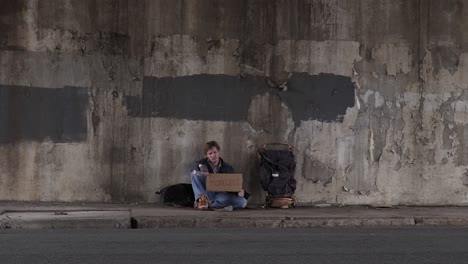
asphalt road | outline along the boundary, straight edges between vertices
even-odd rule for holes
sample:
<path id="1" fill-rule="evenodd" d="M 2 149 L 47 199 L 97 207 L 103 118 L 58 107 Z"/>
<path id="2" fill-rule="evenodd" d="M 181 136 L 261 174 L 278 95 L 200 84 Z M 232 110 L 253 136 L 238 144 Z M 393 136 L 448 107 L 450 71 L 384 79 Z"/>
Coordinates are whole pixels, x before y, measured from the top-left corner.
<path id="1" fill-rule="evenodd" d="M 32 263 L 36 264 L 49 263 L 116 263 L 241 263 L 357 263 L 361 264 L 376 263 L 468 263 L 468 228 L 412 228 L 371 229 L 367 228 L 355 229 L 334 228 L 326 229 L 303 229 L 233 230 L 225 229 L 221 230 L 207 229 L 139 230 L 0 230 L 0 263 L 7 264 Z"/>

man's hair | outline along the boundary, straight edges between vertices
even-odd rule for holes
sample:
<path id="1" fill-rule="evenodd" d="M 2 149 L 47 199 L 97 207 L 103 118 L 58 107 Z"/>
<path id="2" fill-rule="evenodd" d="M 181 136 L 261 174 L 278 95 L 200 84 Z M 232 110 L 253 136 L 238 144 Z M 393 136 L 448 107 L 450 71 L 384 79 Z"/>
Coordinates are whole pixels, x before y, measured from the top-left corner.
<path id="1" fill-rule="evenodd" d="M 205 143 L 204 147 L 205 155 L 208 151 L 208 150 L 214 147 L 219 151 L 220 151 L 220 147 L 218 143 L 215 141 L 210 141 L 206 143 Z"/>

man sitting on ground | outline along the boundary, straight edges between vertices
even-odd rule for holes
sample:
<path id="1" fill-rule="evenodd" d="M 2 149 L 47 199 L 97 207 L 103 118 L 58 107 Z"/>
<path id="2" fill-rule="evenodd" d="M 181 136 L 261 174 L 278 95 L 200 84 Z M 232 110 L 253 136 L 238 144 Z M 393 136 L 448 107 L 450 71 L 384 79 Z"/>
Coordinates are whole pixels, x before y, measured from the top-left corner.
<path id="1" fill-rule="evenodd" d="M 209 141 L 204 146 L 206 157 L 195 162 L 190 169 L 191 171 L 191 176 L 192 186 L 195 197 L 195 207 L 199 209 L 209 209 L 207 208 L 230 210 L 234 209 L 245 208 L 247 205 L 247 201 L 244 197 L 245 193 L 243 189 L 237 193 L 225 192 L 210 192 L 206 191 L 206 176 L 210 173 L 234 173 L 233 167 L 220 158 L 220 145 L 215 141 Z"/>

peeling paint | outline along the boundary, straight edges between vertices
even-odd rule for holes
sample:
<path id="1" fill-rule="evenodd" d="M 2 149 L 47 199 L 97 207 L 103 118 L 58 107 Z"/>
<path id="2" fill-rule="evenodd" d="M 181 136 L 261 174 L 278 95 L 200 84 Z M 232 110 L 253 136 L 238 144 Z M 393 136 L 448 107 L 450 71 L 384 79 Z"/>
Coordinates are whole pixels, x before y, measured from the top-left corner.
<path id="1" fill-rule="evenodd" d="M 380 108 L 380 107 L 384 106 L 385 102 L 385 100 L 382 95 L 378 92 L 376 92 L 375 95 L 375 106 L 376 108 Z"/>
<path id="2" fill-rule="evenodd" d="M 371 161 L 374 161 L 374 154 L 375 146 L 374 137 L 374 133 L 372 129 L 368 130 L 370 131 L 369 136 L 369 156 Z"/>
<path id="3" fill-rule="evenodd" d="M 424 56 L 422 64 L 420 67 L 420 78 L 423 82 L 427 83 L 432 77 L 432 76 L 434 69 L 433 65 L 432 64 L 432 55 L 430 50 L 426 50 L 425 56 Z"/>
<path id="4" fill-rule="evenodd" d="M 386 43 L 375 46 L 372 50 L 372 58 L 379 63 L 386 65 L 387 73 L 388 75 L 395 76 L 399 73 L 407 74 L 411 71 L 412 67 L 412 53 L 410 47 L 406 44 L 401 43 L 393 44 Z"/>
<path id="5" fill-rule="evenodd" d="M 304 179 L 311 180 L 313 183 L 322 184 L 326 186 L 332 182 L 332 179 L 335 175 L 335 170 L 332 166 L 328 166 L 325 164 L 317 160 L 313 160 L 313 159 L 305 155 L 304 160 L 302 164 L 303 168 L 302 169 Z"/>
<path id="6" fill-rule="evenodd" d="M 463 125 L 468 124 L 468 101 L 457 101 L 452 103 L 451 104 L 452 108 L 454 111 L 454 119 L 455 123 Z"/>

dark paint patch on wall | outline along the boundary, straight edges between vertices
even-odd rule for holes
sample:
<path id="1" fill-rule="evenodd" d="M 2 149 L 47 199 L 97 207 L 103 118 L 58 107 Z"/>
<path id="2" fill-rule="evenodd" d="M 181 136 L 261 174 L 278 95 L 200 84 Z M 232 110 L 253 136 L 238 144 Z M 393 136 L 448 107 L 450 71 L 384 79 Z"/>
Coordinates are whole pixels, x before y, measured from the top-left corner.
<path id="1" fill-rule="evenodd" d="M 19 86 L 5 85 L 0 85 L 0 144 L 19 142 L 17 141 L 42 141 L 65 142 L 78 142 L 85 141 L 87 137 L 87 119 L 88 97 L 88 89 L 80 87 L 66 87 L 57 89 Z"/>
<path id="2" fill-rule="evenodd" d="M 258 94 L 269 93 L 277 94 L 290 109 L 297 127 L 302 120 L 318 120 L 324 122 L 342 122 L 345 113 L 347 108 L 354 106 L 354 86 L 349 77 L 339 76 L 331 74 L 308 75 L 307 73 L 296 73 L 291 76 L 287 84 L 288 88 L 285 92 L 268 86 L 264 78 L 252 76 L 242 77 L 223 75 L 200 75 L 176 77 L 144 77 L 142 97 L 126 96 L 126 106 L 129 115 L 135 117 L 162 117 L 195 120 L 224 121 L 246 121 L 249 107 L 254 96 Z M 271 115 L 264 118 L 277 118 Z"/>
<path id="3" fill-rule="evenodd" d="M 294 121 L 297 127 L 300 125 L 300 121 L 305 120 L 317 120 L 323 122 L 342 122 L 345 114 L 348 107 L 353 107 L 355 102 L 355 90 L 351 78 L 343 76 L 330 74 L 308 75 L 306 72 L 292 75 L 287 84 L 288 90 L 280 95 L 292 112 Z"/>
<path id="4" fill-rule="evenodd" d="M 149 117 L 163 117 L 196 120 L 225 121 L 243 121 L 247 119 L 247 114 L 251 99 L 256 94 L 268 92 L 269 89 L 261 78 L 247 77 L 243 78 L 225 75 L 193 75 L 195 76 L 171 77 L 165 77 L 161 78 L 151 77 L 144 77 L 142 98 L 130 97 L 126 97 L 127 109 L 130 116 Z"/>
<path id="5" fill-rule="evenodd" d="M 460 54 L 462 53 L 460 49 L 452 47 L 434 46 L 431 50 L 432 61 L 435 72 L 438 73 L 443 69 L 447 69 L 453 75 L 458 69 Z"/>
<path id="6" fill-rule="evenodd" d="M 430 1 L 428 11 L 429 21 L 427 27 L 428 41 L 430 44 L 434 44 L 442 42 L 449 43 L 450 46 L 458 48 L 465 52 L 468 51 L 468 40 L 466 32 L 466 25 L 468 25 L 468 18 L 466 14 L 468 9 L 466 0 L 449 0 L 445 1 Z"/>

